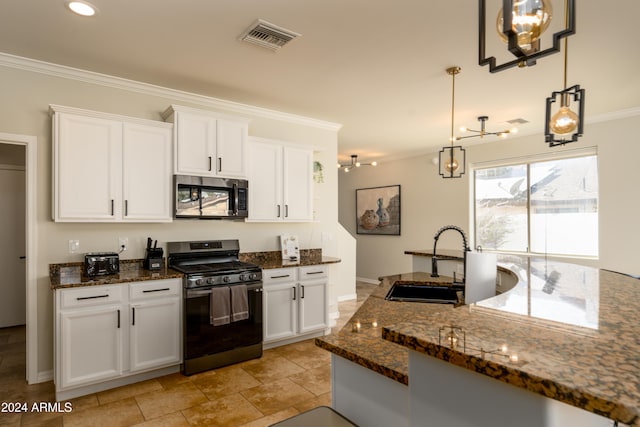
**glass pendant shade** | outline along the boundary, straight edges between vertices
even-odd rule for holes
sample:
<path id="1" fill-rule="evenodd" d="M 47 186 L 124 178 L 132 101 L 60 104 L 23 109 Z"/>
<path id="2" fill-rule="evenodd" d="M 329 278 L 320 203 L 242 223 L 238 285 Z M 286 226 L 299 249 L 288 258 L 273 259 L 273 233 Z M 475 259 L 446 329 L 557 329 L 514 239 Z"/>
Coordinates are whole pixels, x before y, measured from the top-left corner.
<path id="1" fill-rule="evenodd" d="M 545 140 L 551 147 L 577 141 L 583 134 L 584 114 L 584 106 L 585 90 L 581 89 L 578 84 L 560 91 L 553 92 L 551 96 L 547 98 L 546 103 L 545 136 Z M 573 103 L 573 109 L 569 108 L 571 100 Z"/>
<path id="2" fill-rule="evenodd" d="M 512 21 L 511 30 L 517 37 L 517 44 L 522 51 L 529 52 L 533 52 L 537 50 L 537 43 L 541 35 L 548 27 L 551 21 L 552 13 L 552 8 L 549 0 L 525 0 L 523 1 L 514 1 L 511 13 L 511 17 Z M 504 43 L 508 43 L 508 36 L 505 32 L 503 8 L 498 11 L 496 26 L 497 33 Z"/>
<path id="3" fill-rule="evenodd" d="M 439 174 L 444 178 L 460 178 L 465 172 L 465 150 L 460 146 L 451 146 L 449 147 L 443 147 L 439 154 Z"/>
<path id="4" fill-rule="evenodd" d="M 551 118 L 549 125 L 550 130 L 554 133 L 563 135 L 568 134 L 572 132 L 577 128 L 579 120 L 578 115 L 574 112 L 567 106 L 562 106 Z"/>

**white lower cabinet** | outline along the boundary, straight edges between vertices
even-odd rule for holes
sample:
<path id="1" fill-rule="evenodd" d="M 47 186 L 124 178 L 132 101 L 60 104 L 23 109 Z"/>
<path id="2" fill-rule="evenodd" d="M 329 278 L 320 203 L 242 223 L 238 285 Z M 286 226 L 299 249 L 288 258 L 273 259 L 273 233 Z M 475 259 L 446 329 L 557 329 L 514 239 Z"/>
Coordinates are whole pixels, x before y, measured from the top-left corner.
<path id="1" fill-rule="evenodd" d="M 323 335 L 328 327 L 328 279 L 326 266 L 310 266 L 263 270 L 264 302 L 265 311 L 264 320 L 264 340 L 265 346 L 270 347 L 309 338 L 310 335 Z"/>
<path id="2" fill-rule="evenodd" d="M 151 371 L 174 366 L 178 368 L 181 361 L 181 279 L 167 279 L 126 284 L 92 286 L 56 290 L 54 300 L 55 308 L 54 378 L 56 389 L 56 399 L 61 400 L 71 398 L 140 380 L 134 374 L 145 373 L 147 378 L 155 376 Z"/>

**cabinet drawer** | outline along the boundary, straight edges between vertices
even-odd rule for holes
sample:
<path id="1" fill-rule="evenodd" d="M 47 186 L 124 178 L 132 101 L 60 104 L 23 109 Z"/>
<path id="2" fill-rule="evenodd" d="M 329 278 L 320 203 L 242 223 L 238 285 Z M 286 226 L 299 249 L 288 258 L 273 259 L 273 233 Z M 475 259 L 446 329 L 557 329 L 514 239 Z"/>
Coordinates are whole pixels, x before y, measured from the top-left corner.
<path id="1" fill-rule="evenodd" d="M 316 265 L 314 266 L 307 266 L 299 268 L 300 272 L 300 280 L 310 280 L 319 278 L 323 278 L 327 277 L 327 265 Z"/>
<path id="2" fill-rule="evenodd" d="M 157 280 L 134 283 L 130 284 L 129 288 L 130 290 L 130 298 L 132 301 L 144 299 L 173 296 L 177 296 L 181 294 L 182 286 L 182 281 L 179 279 L 170 279 L 168 280 Z"/>
<path id="3" fill-rule="evenodd" d="M 279 283 L 297 281 L 298 277 L 297 272 L 297 268 L 279 268 L 277 269 L 269 269 L 263 270 L 263 283 L 266 285 L 273 283 Z"/>
<path id="4" fill-rule="evenodd" d="M 80 288 L 60 290 L 60 301 L 62 309 L 76 307 L 103 305 L 114 303 L 120 303 L 123 298 L 123 285 L 102 285 L 98 286 L 89 286 Z"/>

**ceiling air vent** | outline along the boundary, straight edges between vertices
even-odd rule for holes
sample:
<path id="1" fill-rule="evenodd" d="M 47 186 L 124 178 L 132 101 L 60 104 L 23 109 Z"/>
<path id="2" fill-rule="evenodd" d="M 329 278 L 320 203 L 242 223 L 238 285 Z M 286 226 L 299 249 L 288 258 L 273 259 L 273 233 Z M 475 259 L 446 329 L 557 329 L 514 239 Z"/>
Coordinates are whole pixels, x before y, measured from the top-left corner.
<path id="1" fill-rule="evenodd" d="M 254 44 L 275 51 L 277 51 L 287 43 L 295 38 L 300 36 L 300 34 L 294 32 L 275 25 L 260 19 L 258 19 L 240 36 L 240 40 Z"/>

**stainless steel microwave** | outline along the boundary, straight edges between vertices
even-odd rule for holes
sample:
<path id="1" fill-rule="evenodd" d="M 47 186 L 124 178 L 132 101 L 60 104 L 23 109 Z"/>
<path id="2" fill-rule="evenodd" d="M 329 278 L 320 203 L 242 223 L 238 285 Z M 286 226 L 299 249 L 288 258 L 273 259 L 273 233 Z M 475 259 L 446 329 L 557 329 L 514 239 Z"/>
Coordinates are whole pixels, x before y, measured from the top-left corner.
<path id="1" fill-rule="evenodd" d="M 248 217 L 248 180 L 239 179 L 175 175 L 174 179 L 175 185 L 175 218 L 227 219 L 240 219 Z"/>

